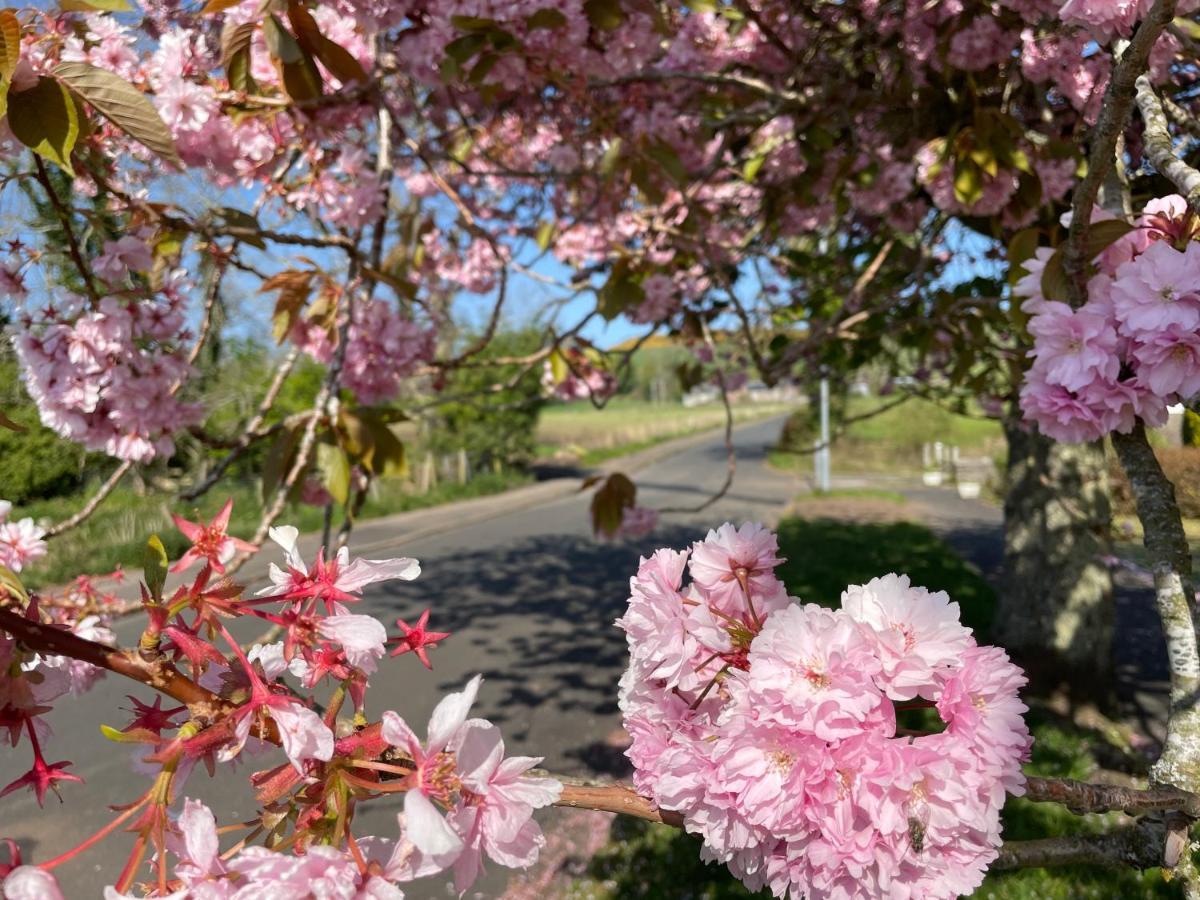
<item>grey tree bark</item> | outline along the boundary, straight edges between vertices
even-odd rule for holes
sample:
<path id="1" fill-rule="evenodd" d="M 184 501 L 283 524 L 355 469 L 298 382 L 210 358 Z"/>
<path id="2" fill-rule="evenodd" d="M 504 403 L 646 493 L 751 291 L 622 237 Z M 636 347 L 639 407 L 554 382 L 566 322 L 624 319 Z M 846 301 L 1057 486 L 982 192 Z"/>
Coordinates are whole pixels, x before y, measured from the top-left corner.
<path id="1" fill-rule="evenodd" d="M 1012 417 L 1004 422 L 1009 451 L 1004 506 L 1005 553 L 1004 572 L 993 629 L 996 640 L 1035 673 L 1045 673 L 1105 692 L 1111 686 L 1114 615 L 1111 574 L 1098 557 L 1108 551 L 1111 512 L 1102 444 L 1065 445 L 1051 440 Z"/>

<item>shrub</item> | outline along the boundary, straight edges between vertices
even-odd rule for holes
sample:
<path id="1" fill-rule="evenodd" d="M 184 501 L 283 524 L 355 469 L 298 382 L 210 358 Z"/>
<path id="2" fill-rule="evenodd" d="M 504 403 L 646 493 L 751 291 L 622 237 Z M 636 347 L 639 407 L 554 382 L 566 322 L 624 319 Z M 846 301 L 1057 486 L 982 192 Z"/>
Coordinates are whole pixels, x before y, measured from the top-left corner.
<path id="1" fill-rule="evenodd" d="M 1189 409 L 1185 409 L 1182 433 L 1182 441 L 1184 446 L 1189 447 L 1200 447 L 1200 414 Z"/>
<path id="2" fill-rule="evenodd" d="M 16 361 L 6 349 L 0 359 L 0 407 L 12 420 L 28 429 L 20 434 L 0 427 L 0 498 L 19 506 L 34 500 L 57 497 L 75 491 L 82 484 L 85 454 L 78 445 L 60 438 L 50 430 L 41 425 L 36 408 L 26 393 L 19 377 Z"/>
<path id="3" fill-rule="evenodd" d="M 1190 518 L 1200 518 L 1200 447 L 1194 446 L 1156 448 L 1155 452 L 1165 473 L 1175 486 L 1176 498 L 1183 516 Z M 1137 514 L 1130 484 L 1114 456 L 1110 468 L 1113 508 L 1118 513 L 1128 515 Z"/>

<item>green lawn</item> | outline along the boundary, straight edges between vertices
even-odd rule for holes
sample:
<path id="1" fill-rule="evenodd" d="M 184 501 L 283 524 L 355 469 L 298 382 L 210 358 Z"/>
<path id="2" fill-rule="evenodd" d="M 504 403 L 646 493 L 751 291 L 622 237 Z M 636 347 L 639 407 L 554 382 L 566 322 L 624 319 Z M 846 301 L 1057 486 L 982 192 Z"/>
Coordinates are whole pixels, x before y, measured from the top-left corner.
<path id="1" fill-rule="evenodd" d="M 930 401 L 915 398 L 850 424 L 832 444 L 832 470 L 839 473 L 880 472 L 917 473 L 922 469 L 922 444 L 938 442 L 959 448 L 961 455 L 998 458 L 1004 453 L 1005 443 L 1000 423 L 981 417 L 976 409 L 971 415 L 960 415 Z M 806 410 L 796 414 L 785 433 L 784 443 L 771 457 L 772 464 L 782 468 L 812 469 L 811 453 L 793 453 L 788 450 L 807 450 L 818 439 Z M 848 400 L 845 419 L 868 415 L 892 402 L 891 398 L 855 398 Z"/>
<path id="2" fill-rule="evenodd" d="M 172 495 L 156 492 L 139 495 L 126 486 L 118 487 L 93 515 L 82 524 L 51 541 L 48 556 L 21 572 L 22 579 L 30 588 L 61 584 L 82 573 L 99 574 L 110 572 L 119 565 L 140 569 L 142 549 L 150 534 L 159 534 L 173 559 L 185 549 L 188 543 L 172 524 L 171 512 L 193 520 L 210 520 L 229 496 L 235 499 L 229 533 L 249 539 L 260 521 L 262 506 L 257 483 L 223 483 L 193 503 L 177 502 Z M 360 517 L 369 518 L 433 506 L 455 500 L 497 493 L 531 481 L 528 475 L 509 471 L 498 473 L 482 472 L 466 484 L 441 483 L 423 495 L 412 492 L 404 482 L 394 479 L 377 480 Z M 33 516 L 36 520 L 62 521 L 77 510 L 81 502 L 78 497 L 65 497 L 29 504 L 13 512 L 13 517 Z M 303 532 L 319 530 L 324 522 L 322 509 L 296 503 L 285 510 L 278 522 L 294 525 Z"/>
<path id="3" fill-rule="evenodd" d="M 791 593 L 809 601 L 835 606 L 844 587 L 892 571 L 908 572 L 916 584 L 947 591 L 962 607 L 964 620 L 985 638 L 995 599 L 987 583 L 925 527 L 909 523 L 870 525 L 789 518 L 779 525 L 781 553 L 788 561 L 780 571 Z M 703 865 L 699 858 L 700 841 L 673 828 L 617 817 L 612 827 L 611 841 L 591 862 L 585 875 L 573 881 L 564 895 L 572 900 L 625 900 L 629 898 L 695 898 L 701 900 L 753 897 L 721 867 Z M 1157 900 L 1182 896 L 1176 885 L 1168 884 L 1157 871 L 1143 874 L 1125 870 L 1105 870 L 1080 867 L 992 874 L 974 896 L 991 900 L 1087 900 L 1094 897 L 1115 900 Z M 1025 768 L 1029 774 L 1086 779 L 1098 766 L 1092 750 L 1103 738 L 1053 716 L 1031 696 L 1035 710 L 1027 717 L 1035 738 L 1032 761 Z M 1101 830 L 1112 822 L 1115 815 L 1078 817 L 1057 806 L 1010 799 L 1002 815 L 1007 839 L 1027 839 Z"/>
<path id="4" fill-rule="evenodd" d="M 672 438 L 719 427 L 724 424 L 726 415 L 723 405 L 717 403 L 688 409 L 677 403 L 652 403 L 622 397 L 615 398 L 599 410 L 586 401 L 549 406 L 542 410 L 537 435 L 540 456 L 549 457 L 568 457 L 585 465 L 594 465 L 608 458 L 639 450 Z M 794 408 L 794 404 L 763 403 L 734 406 L 734 422 L 743 422 L 783 413 Z"/>

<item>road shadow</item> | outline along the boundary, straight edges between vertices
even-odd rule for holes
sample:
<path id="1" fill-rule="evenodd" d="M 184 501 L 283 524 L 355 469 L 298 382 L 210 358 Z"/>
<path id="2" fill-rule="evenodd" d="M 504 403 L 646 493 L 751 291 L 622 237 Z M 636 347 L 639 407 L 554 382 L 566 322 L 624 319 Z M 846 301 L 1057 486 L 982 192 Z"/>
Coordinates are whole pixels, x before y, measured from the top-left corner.
<path id="1" fill-rule="evenodd" d="M 524 538 L 501 548 L 444 555 L 421 573 L 419 603 L 410 587 L 399 583 L 382 586 L 371 594 L 372 611 L 390 619 L 417 616 L 429 598 L 440 598 L 429 627 L 451 632 L 459 654 L 469 656 L 471 672 L 481 672 L 489 686 L 491 702 L 486 716 L 502 728 L 506 740 L 519 747 L 531 743 L 531 723 L 559 717 L 568 723 L 617 717 L 617 683 L 629 660 L 624 635 L 613 623 L 626 609 L 630 578 L 636 574 L 639 558 L 662 546 L 682 548 L 704 537 L 703 529 L 669 525 L 638 541 L 606 543 L 575 535 Z M 613 775 L 627 772 L 621 751 L 594 730 L 558 728 L 559 756 L 576 761 L 581 771 Z M 462 681 L 455 671 L 438 680 L 439 692 L 461 689 Z"/>

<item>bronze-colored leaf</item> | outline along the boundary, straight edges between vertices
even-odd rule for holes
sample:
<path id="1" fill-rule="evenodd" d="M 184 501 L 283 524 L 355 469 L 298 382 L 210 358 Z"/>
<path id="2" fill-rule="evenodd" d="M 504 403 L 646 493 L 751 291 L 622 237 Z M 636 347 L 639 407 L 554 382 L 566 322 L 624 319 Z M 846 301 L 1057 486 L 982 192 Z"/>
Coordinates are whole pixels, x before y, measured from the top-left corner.
<path id="1" fill-rule="evenodd" d="M 52 76 L 41 76 L 33 87 L 20 92 L 8 91 L 8 122 L 14 136 L 33 151 L 58 165 L 73 177 L 74 173 L 70 158 L 79 134 L 79 121 L 77 108 L 70 92 L 62 82 Z"/>
<path id="2" fill-rule="evenodd" d="M 178 155 L 172 135 L 153 104 L 145 95 L 123 79 L 111 72 L 82 62 L 71 61 L 59 63 L 52 72 L 75 93 L 128 135 L 159 156 L 182 168 L 183 164 Z"/>

